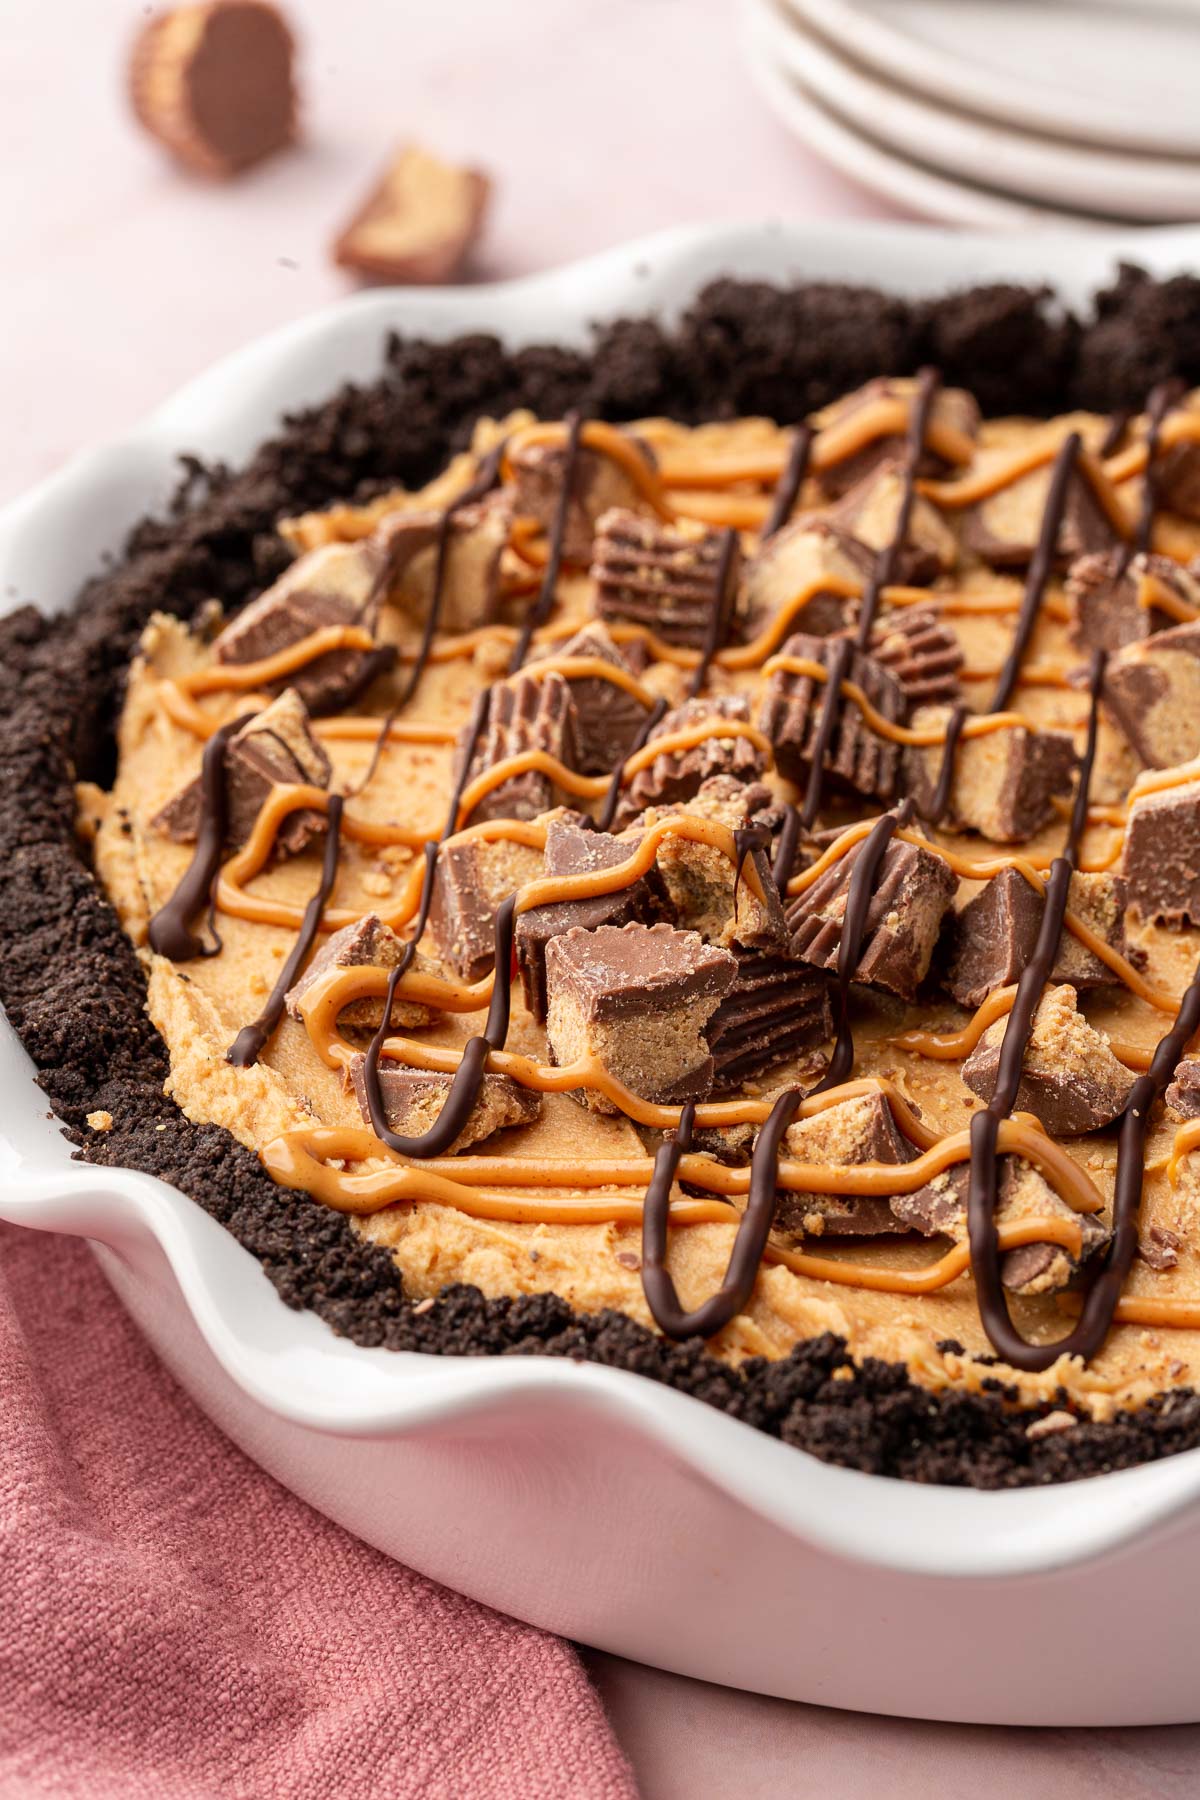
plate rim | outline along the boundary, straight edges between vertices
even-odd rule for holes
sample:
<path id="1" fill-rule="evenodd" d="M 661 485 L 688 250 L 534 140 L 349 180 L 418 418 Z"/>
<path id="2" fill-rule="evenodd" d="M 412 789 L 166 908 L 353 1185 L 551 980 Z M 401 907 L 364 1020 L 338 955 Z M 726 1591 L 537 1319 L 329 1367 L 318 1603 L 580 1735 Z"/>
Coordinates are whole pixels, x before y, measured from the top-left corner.
<path id="1" fill-rule="evenodd" d="M 983 73 L 966 60 L 909 35 L 874 11 L 863 11 L 850 0 L 782 0 L 789 10 L 839 45 L 853 45 L 852 54 L 886 76 L 902 71 L 907 82 L 932 95 L 957 89 L 969 108 L 1006 124 L 1019 124 L 1047 135 L 1072 136 L 1103 144 L 1120 141 L 1130 151 L 1169 153 L 1169 141 L 1140 130 L 1132 113 L 1114 122 L 1110 114 L 1106 123 L 1106 136 L 1101 137 L 1085 102 L 1067 92 L 1045 91 L 1049 97 L 1040 101 L 1029 91 L 991 72 Z M 1199 128 L 1188 144 L 1188 154 L 1200 155 Z"/>
<path id="2" fill-rule="evenodd" d="M 869 138 L 841 118 L 778 62 L 765 20 L 762 0 L 742 0 L 742 51 L 751 77 L 772 113 L 791 134 L 812 147 L 838 171 L 861 186 L 940 223 L 976 230 L 1016 232 L 1072 228 L 1085 232 L 1105 228 L 1107 223 L 980 187 L 940 170 L 927 168 L 896 151 Z"/>
<path id="3" fill-rule="evenodd" d="M 1065 1506 L 1060 1488 L 998 1492 L 926 1487 L 825 1464 L 686 1395 L 626 1371 L 544 1357 L 464 1359 L 367 1349 L 336 1337 L 313 1313 L 290 1311 L 264 1278 L 258 1262 L 188 1196 L 149 1174 L 77 1163 L 31 1077 L 33 1064 L 5 1019 L 0 1046 L 0 1218 L 38 1229 L 88 1236 L 137 1256 L 149 1249 L 165 1258 L 185 1304 L 222 1367 L 251 1399 L 278 1417 L 320 1433 L 403 1439 L 486 1408 L 502 1395 L 618 1420 L 736 1501 L 793 1537 L 838 1557 L 899 1573 L 984 1580 L 1043 1574 L 1095 1559 L 1200 1505 L 1200 1450 L 1083 1481 Z M 172 458 L 190 419 L 202 445 L 231 408 L 261 436 L 272 427 L 281 391 L 319 364 L 326 393 L 371 344 L 376 358 L 386 326 L 455 335 L 468 317 L 533 315 L 536 332 L 582 333 L 596 317 L 682 305 L 703 281 L 729 271 L 783 280 L 804 274 L 854 279 L 853 265 L 903 261 L 926 292 L 951 285 L 979 265 L 1006 266 L 1013 279 L 1044 280 L 1051 262 L 1070 298 L 1073 282 L 1094 285 L 1130 250 L 1127 234 L 1049 246 L 1036 233 L 1003 241 L 900 226 L 785 226 L 774 220 L 753 225 L 678 228 L 520 282 L 473 290 L 379 291 L 342 301 L 222 359 L 112 445 L 74 461 L 0 514 L 0 566 L 25 534 L 60 529 L 65 516 L 99 494 L 110 464 L 128 464 L 143 482 Z M 1196 260 L 1200 233 L 1165 231 L 1140 240 L 1160 274 Z M 276 398 L 269 418 L 261 410 L 273 378 Z"/>
<path id="4" fill-rule="evenodd" d="M 921 168 L 1033 204 L 1133 223 L 1190 222 L 1200 215 L 1200 160 L 1125 153 L 1092 143 L 1073 143 L 969 112 L 888 80 L 816 31 L 800 23 L 787 0 L 749 0 L 761 22 L 765 37 L 788 77 L 852 131 Z M 1003 157 L 1003 189 L 989 189 L 987 165 Z M 927 157 L 919 154 L 917 145 L 924 133 L 930 147 Z M 1154 181 L 1166 183 L 1155 195 Z"/>

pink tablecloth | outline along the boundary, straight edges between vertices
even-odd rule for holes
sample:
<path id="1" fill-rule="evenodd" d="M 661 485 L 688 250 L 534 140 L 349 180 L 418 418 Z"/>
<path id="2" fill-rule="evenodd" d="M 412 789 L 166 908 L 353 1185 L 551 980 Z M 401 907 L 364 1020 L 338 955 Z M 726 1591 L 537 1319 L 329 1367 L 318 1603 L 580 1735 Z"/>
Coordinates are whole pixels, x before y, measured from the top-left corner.
<path id="1" fill-rule="evenodd" d="M 361 1796 L 478 1796 L 498 1800 L 634 1800 L 633 1780 L 575 1652 L 566 1644 L 453 1595 L 361 1544 L 280 1487 L 223 1438 L 161 1369 L 111 1294 L 85 1245 L 0 1227 L 0 1798 L 55 1795 L 91 1800 L 197 1800 L 219 1795 L 258 1800 L 338 1800 Z"/>

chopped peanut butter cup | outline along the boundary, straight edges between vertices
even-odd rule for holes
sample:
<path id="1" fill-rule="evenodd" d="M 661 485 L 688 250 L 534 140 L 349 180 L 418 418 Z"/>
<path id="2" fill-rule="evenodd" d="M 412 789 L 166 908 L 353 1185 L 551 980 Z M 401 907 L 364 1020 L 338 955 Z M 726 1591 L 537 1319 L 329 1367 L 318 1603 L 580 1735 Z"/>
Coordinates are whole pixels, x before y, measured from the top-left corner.
<path id="1" fill-rule="evenodd" d="M 1155 602 L 1175 603 L 1187 610 L 1200 611 L 1200 582 L 1166 556 L 1141 554 L 1129 559 L 1122 548 L 1080 557 L 1070 567 L 1064 589 L 1072 611 L 1069 635 L 1077 648 L 1116 651 L 1171 627 L 1176 615 Z"/>
<path id="2" fill-rule="evenodd" d="M 540 1021 L 545 1021 L 547 1005 L 545 963 L 546 947 L 551 939 L 575 928 L 594 930 L 603 925 L 619 926 L 632 921 L 651 922 L 657 910 L 660 885 L 653 874 L 650 879 L 642 876 L 623 888 L 587 899 L 564 900 L 528 910 L 518 915 L 515 932 L 516 955 L 528 1010 Z M 577 814 L 565 813 L 548 824 L 542 873 L 551 878 L 593 874 L 623 864 L 634 854 L 642 836 L 637 830 L 615 837 L 592 828 L 591 821 Z"/>
<path id="3" fill-rule="evenodd" d="M 1195 780 L 1136 797 L 1130 808 L 1121 864 L 1132 908 L 1142 919 L 1157 922 L 1175 929 L 1200 923 L 1200 781 Z"/>
<path id="4" fill-rule="evenodd" d="M 644 701 L 617 680 L 598 676 L 569 674 L 565 677 L 574 706 L 577 767 L 584 773 L 608 773 L 622 762 L 646 721 L 648 708 Z M 616 644 L 602 623 L 588 624 L 562 643 L 544 654 L 555 659 L 596 660 L 611 667 L 617 676 L 636 676 L 635 659 Z"/>
<path id="5" fill-rule="evenodd" d="M 1189 761 L 1200 753 L 1200 620 L 1173 626 L 1139 642 L 1131 643 L 1109 659 L 1103 686 L 1103 704 L 1142 761 L 1150 767 L 1166 768 Z"/>
<path id="6" fill-rule="evenodd" d="M 1075 990 L 1066 984 L 1047 989 L 1034 1017 L 1014 1110 L 1032 1112 L 1053 1136 L 1076 1136 L 1108 1126 L 1120 1116 L 1129 1100 L 1135 1078 L 1116 1058 L 1105 1036 L 1095 1030 L 1078 1011 Z M 977 1046 L 962 1066 L 962 1081 L 985 1101 L 992 1099 L 1008 1019 L 1000 1019 L 986 1029 Z"/>
<path id="7" fill-rule="evenodd" d="M 294 41 L 281 11 L 261 0 L 204 0 L 149 18 L 134 43 L 129 70 L 133 108 L 141 124 L 180 161 L 200 173 L 221 178 L 231 177 L 291 143 L 296 134 L 296 95 L 293 77 Z"/>
<path id="8" fill-rule="evenodd" d="M 382 598 L 378 583 L 379 561 L 375 547 L 370 542 L 328 545 L 300 557 L 284 574 L 223 629 L 214 641 L 213 652 L 219 662 L 241 664 L 268 659 L 326 627 L 362 626 L 369 634 L 376 630 Z M 394 654 L 389 648 L 370 651 L 338 649 L 324 652 L 281 681 L 267 684 L 275 692 L 285 685 L 293 687 L 313 715 L 336 711 L 356 700 Z"/>
<path id="9" fill-rule="evenodd" d="M 820 736 L 829 683 L 782 667 L 770 674 L 756 722 L 774 745 L 776 763 L 781 773 L 801 786 L 807 782 Z M 900 763 L 900 747 L 873 727 L 856 700 L 844 695 L 838 708 L 835 730 L 825 752 L 824 767 L 827 782 L 834 791 L 886 802 L 895 791 Z M 845 679 L 862 689 L 870 705 L 890 723 L 900 724 L 905 710 L 904 697 L 897 678 L 869 655 L 854 650 L 845 666 Z M 783 656 L 830 669 L 837 653 L 834 639 L 794 634 L 783 644 Z"/>
<path id="10" fill-rule="evenodd" d="M 958 885 L 944 859 L 920 845 L 894 837 L 887 847 L 873 887 L 853 979 L 912 1001 L 928 972 L 943 921 Z M 837 969 L 844 921 L 852 877 L 863 848 L 863 841 L 854 844 L 788 906 L 787 917 L 792 952 L 814 966 L 831 972 Z"/>
<path id="11" fill-rule="evenodd" d="M 700 650 L 712 632 L 713 620 L 737 589 L 739 556 L 735 554 L 724 585 L 721 580 L 724 534 L 689 522 L 666 526 L 654 517 L 614 507 L 597 518 L 591 568 L 596 612 L 601 619 L 643 626 L 667 643 Z M 733 624 L 733 607 L 729 608 L 729 626 Z"/>
<path id="12" fill-rule="evenodd" d="M 765 770 L 765 758 L 762 751 L 744 734 L 719 735 L 722 723 L 750 725 L 750 703 L 743 695 L 729 694 L 719 696 L 691 698 L 662 716 L 648 738 L 648 744 L 697 727 L 714 726 L 714 732 L 688 748 L 663 751 L 631 777 L 625 792 L 625 811 L 628 816 L 649 807 L 689 801 L 709 778 L 726 774 L 741 782 L 758 782 Z"/>
<path id="13" fill-rule="evenodd" d="M 948 813 L 942 822 L 950 829 L 976 832 L 999 843 L 1021 843 L 1032 837 L 1055 816 L 1054 797 L 1069 795 L 1078 763 L 1073 737 L 1066 731 L 1034 729 L 1016 723 L 960 739 L 956 747 Z M 903 757 L 904 782 L 922 814 L 931 811 L 941 772 L 945 744 L 907 749 Z M 946 728 L 951 709 L 942 705 L 918 708 L 911 722 L 917 728 Z"/>
<path id="14" fill-rule="evenodd" d="M 226 841 L 235 847 L 247 842 L 265 801 L 275 786 L 296 784 L 328 788 L 333 770 L 324 748 L 311 732 L 307 711 L 295 688 L 287 690 L 231 737 L 224 758 Z M 195 841 L 203 809 L 202 782 L 198 776 L 177 793 L 153 819 L 153 827 L 179 843 Z M 328 828 L 325 814 L 312 808 L 298 808 L 286 814 L 276 832 L 271 854 L 277 859 L 297 855 Z"/>
<path id="15" fill-rule="evenodd" d="M 420 148 L 408 147 L 396 156 L 334 244 L 333 255 L 338 265 L 372 280 L 400 284 L 435 284 L 454 281 L 482 229 L 491 187 L 482 172 L 446 164 Z"/>
<path id="16" fill-rule="evenodd" d="M 330 936 L 286 996 L 286 1008 L 291 1018 L 302 1020 L 301 1002 L 318 981 L 334 970 L 371 967 L 390 972 L 402 959 L 407 946 L 377 915 L 369 913 Z M 374 1032 L 383 1020 L 384 999 L 383 995 L 350 1001 L 338 1014 L 338 1028 Z M 397 994 L 392 1001 L 390 1022 L 398 1028 L 414 1028 L 429 1024 L 434 1015 L 431 1008 Z M 419 951 L 408 965 L 416 971 L 431 972 L 432 964 Z"/>
<path id="17" fill-rule="evenodd" d="M 387 1126 L 397 1134 L 419 1137 L 429 1130 L 438 1118 L 450 1092 L 452 1076 L 436 1072 L 417 1070 L 385 1064 L 378 1072 Z M 542 1096 L 502 1074 L 488 1073 L 483 1076 L 478 1095 L 462 1130 L 452 1143 L 447 1154 L 457 1154 L 503 1130 L 531 1124 L 541 1115 Z M 371 1124 L 364 1073 L 365 1056 L 355 1055 L 349 1064 L 349 1079 L 366 1125 Z"/>
<path id="18" fill-rule="evenodd" d="M 736 978 L 736 961 L 728 952 L 704 943 L 697 934 L 662 925 L 629 924 L 590 931 L 575 929 L 550 940 L 546 947 L 547 1035 L 553 1062 L 564 1067 L 586 1058 L 645 1101 L 664 1104 L 703 1098 L 711 1088 L 715 1064 L 704 1033 L 719 1003 Z M 611 1113 L 620 1109 L 596 1088 L 580 1087 L 573 1096 L 590 1110 Z"/>
<path id="19" fill-rule="evenodd" d="M 950 956 L 945 985 L 960 1005 L 978 1008 L 996 989 L 1015 984 L 1033 953 L 1044 910 L 1044 898 L 1016 868 L 1001 869 L 953 918 L 949 933 Z M 1067 907 L 1117 954 L 1128 955 L 1124 923 L 1128 897 L 1126 881 L 1113 873 L 1074 873 L 1071 878 Z M 1061 936 L 1050 979 L 1082 990 L 1114 983 L 1120 977 L 1067 928 Z"/>

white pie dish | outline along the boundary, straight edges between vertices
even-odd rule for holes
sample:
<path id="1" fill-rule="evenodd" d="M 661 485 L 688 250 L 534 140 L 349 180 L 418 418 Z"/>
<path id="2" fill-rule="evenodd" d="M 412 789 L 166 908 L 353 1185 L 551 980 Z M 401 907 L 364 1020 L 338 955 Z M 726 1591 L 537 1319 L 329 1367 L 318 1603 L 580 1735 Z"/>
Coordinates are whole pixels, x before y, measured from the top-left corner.
<path id="1" fill-rule="evenodd" d="M 488 1603 L 590 1644 L 702 1678 L 827 1704 L 934 1718 L 1048 1725 L 1159 1723 L 1200 1719 L 1194 1668 L 1200 1641 L 1192 1584 L 1200 1570 L 1200 1452 L 1066 1487 L 998 1494 L 918 1487 L 826 1466 L 684 1396 L 631 1374 L 547 1358 L 447 1359 L 358 1349 L 280 1302 L 251 1257 L 185 1196 L 154 1177 L 73 1164 L 14 1033 L 0 1026 L 0 1218 L 92 1239 L 112 1285 L 170 1369 L 237 1443 L 307 1500 L 390 1554 Z M 137 514 L 166 495 L 178 449 L 237 458 L 269 431 L 277 415 L 374 369 L 385 328 L 445 337 L 482 325 L 513 339 L 582 340 L 589 320 L 680 305 L 709 277 L 724 271 L 775 279 L 844 277 L 924 293 L 999 276 L 1052 283 L 1073 303 L 1107 279 L 1122 256 L 1167 274 L 1195 263 L 1200 232 L 976 239 L 929 230 L 764 226 L 670 233 L 546 276 L 491 289 L 368 293 L 303 322 L 216 366 L 120 443 L 80 459 L 0 517 L 0 594 L 61 609 Z"/>

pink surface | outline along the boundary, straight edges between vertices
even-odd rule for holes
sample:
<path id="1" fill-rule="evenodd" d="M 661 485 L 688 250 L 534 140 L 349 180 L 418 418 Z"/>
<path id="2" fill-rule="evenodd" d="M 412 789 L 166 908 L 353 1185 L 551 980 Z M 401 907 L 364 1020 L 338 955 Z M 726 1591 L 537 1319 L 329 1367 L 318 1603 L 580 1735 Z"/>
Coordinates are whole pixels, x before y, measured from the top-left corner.
<path id="1" fill-rule="evenodd" d="M 819 163 L 764 111 L 739 60 L 735 0 L 371 0 L 288 0 L 301 37 L 307 144 L 228 186 L 181 175 L 131 123 L 122 92 L 124 49 L 144 10 L 135 0 L 8 0 L 0 65 L 0 106 L 9 153 L 0 163 L 0 387 L 8 427 L 0 451 L 0 502 L 49 472 L 74 451 L 118 431 L 220 355 L 346 291 L 349 280 L 331 267 L 326 248 L 393 146 L 410 138 L 489 169 L 497 180 L 495 207 L 474 273 L 494 278 L 538 270 L 670 224 L 760 215 L 883 216 L 890 210 Z"/>
<path id="2" fill-rule="evenodd" d="M 411 137 L 489 168 L 499 193 L 475 273 L 496 278 L 545 267 L 674 222 L 754 215 L 881 216 L 890 210 L 821 165 L 765 113 L 738 61 L 733 0 L 402 0 L 291 0 L 302 33 L 308 145 L 229 188 L 181 177 L 130 125 L 120 89 L 123 47 L 143 11 L 136 0 L 9 0 L 0 88 L 9 154 L 0 164 L 0 384 L 7 428 L 0 443 L 0 501 L 135 419 L 219 354 L 346 291 L 325 246 L 392 144 Z M 8 1230 L 0 1239 L 0 1798 L 40 1794 L 628 1794 L 629 1784 L 577 1662 L 566 1647 L 451 1596 L 357 1544 L 256 1471 L 207 1424 L 144 1350 L 82 1248 Z M 835 1714 L 714 1689 L 605 1657 L 588 1659 L 647 1800 L 768 1799 L 810 1792 L 842 1797 L 1042 1794 L 1165 1800 L 1197 1791 L 1200 1732 L 1032 1733 L 921 1725 Z"/>
<path id="3" fill-rule="evenodd" d="M 366 1795 L 494 1796 L 496 1800 L 634 1800 L 633 1781 L 575 1652 L 565 1643 L 492 1613 L 400 1567 L 310 1510 L 234 1449 L 165 1375 L 106 1286 L 86 1246 L 0 1226 L 0 1659 L 0 1794 L 172 1799 L 221 1794 L 320 1800 Z"/>

